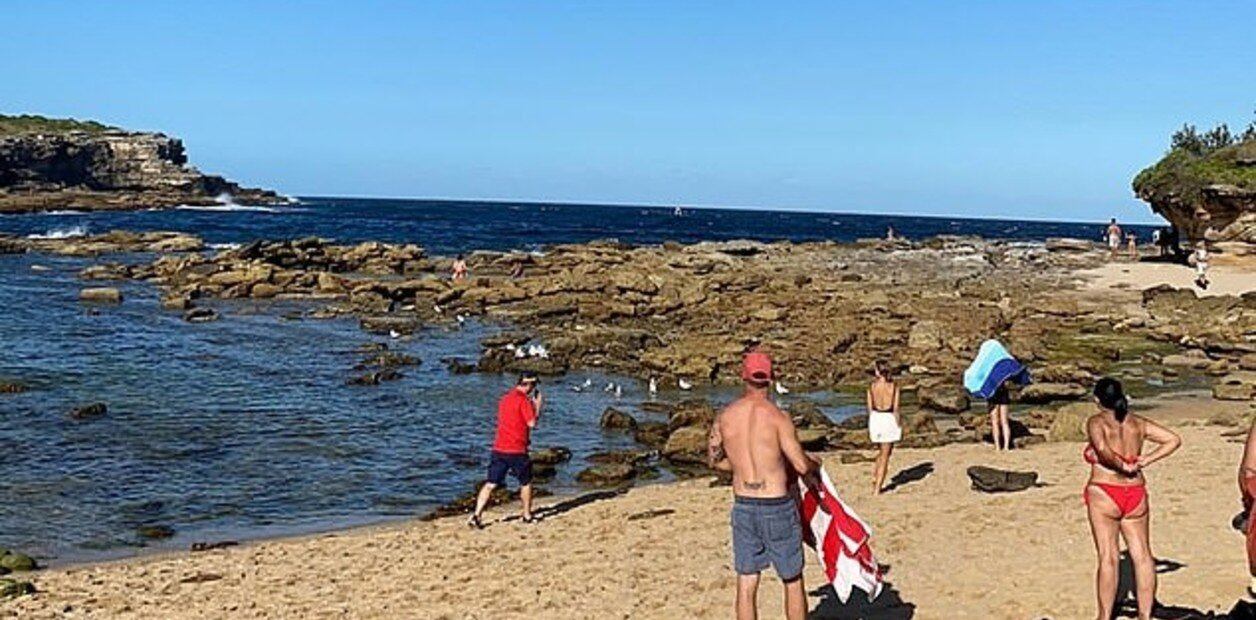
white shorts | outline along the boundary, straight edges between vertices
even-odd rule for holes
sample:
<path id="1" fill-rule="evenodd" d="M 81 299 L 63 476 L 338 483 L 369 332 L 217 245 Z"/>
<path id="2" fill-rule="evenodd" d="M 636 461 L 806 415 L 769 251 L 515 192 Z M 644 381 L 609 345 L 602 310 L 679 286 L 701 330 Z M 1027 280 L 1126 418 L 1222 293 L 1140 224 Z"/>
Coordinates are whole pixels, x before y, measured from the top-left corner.
<path id="1" fill-rule="evenodd" d="M 870 438 L 873 443 L 891 443 L 899 441 L 902 435 L 901 427 L 897 424 L 894 414 L 890 412 L 873 411 L 869 416 L 868 425 L 869 434 Z"/>
<path id="2" fill-rule="evenodd" d="M 1120 244 L 1120 238 L 1113 236 L 1108 238 L 1108 244 L 1110 248 L 1115 249 L 1119 248 Z"/>

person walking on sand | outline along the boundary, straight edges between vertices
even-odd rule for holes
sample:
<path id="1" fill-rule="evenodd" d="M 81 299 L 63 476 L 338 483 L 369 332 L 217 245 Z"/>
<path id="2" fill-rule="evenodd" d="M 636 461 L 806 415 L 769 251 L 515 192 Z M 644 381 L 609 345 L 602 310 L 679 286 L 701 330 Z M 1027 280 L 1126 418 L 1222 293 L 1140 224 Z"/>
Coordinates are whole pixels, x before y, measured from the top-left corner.
<path id="1" fill-rule="evenodd" d="M 528 454 L 531 432 L 538 420 L 543 403 L 543 397 L 537 389 L 538 377 L 534 372 L 524 372 L 516 384 L 499 400 L 496 433 L 492 447 L 486 480 L 479 490 L 474 511 L 467 524 L 477 529 L 483 528 L 482 516 L 494 489 L 504 483 L 507 472 L 515 477 L 520 485 L 520 496 L 522 504 L 522 522 L 531 524 L 536 520 L 532 512 L 532 464 Z"/>
<path id="2" fill-rule="evenodd" d="M 885 360 L 878 360 L 873 364 L 874 378 L 866 392 L 866 403 L 868 414 L 868 428 L 871 441 L 879 445 L 879 451 L 874 468 L 873 479 L 873 494 L 880 494 L 883 488 L 894 443 L 900 440 L 902 434 L 899 408 L 900 394 L 899 387 L 894 381 L 893 370 Z"/>
<path id="3" fill-rule="evenodd" d="M 1106 620 L 1112 617 L 1117 589 L 1120 551 L 1118 537 L 1123 538 L 1133 567 L 1138 619 L 1150 620 L 1157 586 L 1154 557 L 1149 544 L 1149 507 L 1143 471 L 1151 465 L 1170 455 L 1180 447 L 1181 441 L 1178 435 L 1149 419 L 1129 413 L 1129 404 L 1119 381 L 1105 377 L 1097 382 L 1093 392 L 1099 412 L 1089 418 L 1086 427 L 1089 442 L 1084 453 L 1085 460 L 1091 464 L 1091 474 L 1083 493 L 1097 553 L 1096 589 L 1099 619 Z M 1148 454 L 1140 454 L 1146 440 L 1158 445 Z"/>
<path id="4" fill-rule="evenodd" d="M 744 355 L 742 377 L 745 387 L 742 396 L 722 410 L 714 421 L 709 437 L 708 464 L 715 469 L 732 472 L 734 497 L 731 519 L 734 566 L 738 575 L 735 610 L 738 620 L 757 619 L 757 593 L 761 572 L 771 564 L 784 584 L 785 616 L 791 620 L 802 620 L 807 614 L 807 600 L 802 576 L 804 564 L 801 516 L 792 488 L 791 474 L 798 474 L 810 488 L 818 488 L 820 462 L 803 450 L 791 419 L 770 400 L 769 389 L 773 379 L 771 358 L 762 350 L 752 349 Z"/>
<path id="5" fill-rule="evenodd" d="M 463 255 L 459 253 L 452 264 L 452 280 L 457 281 L 465 280 L 468 273 L 468 267 L 465 259 Z"/>
<path id="6" fill-rule="evenodd" d="M 1128 253 L 1129 260 L 1137 262 L 1138 258 L 1137 234 L 1136 231 L 1131 230 L 1126 236 Z"/>
<path id="7" fill-rule="evenodd" d="M 1249 566 L 1249 583 L 1247 591 L 1249 598 L 1256 599 L 1256 527 L 1252 526 L 1256 518 L 1256 421 L 1253 421 L 1246 439 L 1243 457 L 1238 470 L 1238 481 L 1241 497 L 1246 514 L 1246 550 Z"/>
<path id="8" fill-rule="evenodd" d="M 1122 229 L 1117 223 L 1116 218 L 1112 218 L 1106 230 L 1107 241 L 1109 249 L 1109 256 L 1110 260 L 1116 260 L 1122 238 Z"/>
<path id="9" fill-rule="evenodd" d="M 1206 290 L 1210 283 L 1207 272 L 1209 267 L 1209 255 L 1206 240 L 1201 238 L 1196 243 L 1192 258 L 1194 259 L 1196 273 L 1195 284 L 1202 290 Z"/>

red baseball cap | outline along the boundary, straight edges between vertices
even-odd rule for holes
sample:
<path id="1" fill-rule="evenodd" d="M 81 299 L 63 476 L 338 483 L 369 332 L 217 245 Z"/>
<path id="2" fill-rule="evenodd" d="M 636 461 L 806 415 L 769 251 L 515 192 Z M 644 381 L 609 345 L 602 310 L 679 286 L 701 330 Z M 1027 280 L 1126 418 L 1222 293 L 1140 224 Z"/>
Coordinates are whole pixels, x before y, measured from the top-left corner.
<path id="1" fill-rule="evenodd" d="M 742 379 L 747 381 L 766 382 L 772 380 L 772 362 L 771 358 L 768 354 L 761 351 L 752 351 L 744 355 L 743 362 Z"/>

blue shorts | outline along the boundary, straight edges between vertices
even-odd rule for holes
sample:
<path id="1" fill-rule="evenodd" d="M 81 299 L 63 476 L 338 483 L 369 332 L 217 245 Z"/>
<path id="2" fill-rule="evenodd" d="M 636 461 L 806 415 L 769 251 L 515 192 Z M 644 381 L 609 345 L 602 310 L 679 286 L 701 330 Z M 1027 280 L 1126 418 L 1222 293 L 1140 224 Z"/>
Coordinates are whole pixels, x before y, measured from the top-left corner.
<path id="1" fill-rule="evenodd" d="M 755 498 L 736 496 L 731 516 L 734 566 L 737 573 L 743 575 L 757 574 L 771 565 L 783 581 L 791 581 L 801 576 L 804 564 L 803 544 L 800 513 L 794 499 L 788 496 L 776 498 Z"/>
<path id="2" fill-rule="evenodd" d="M 492 451 L 488 468 L 487 482 L 500 486 L 505 482 L 507 472 L 517 479 L 521 487 L 530 484 L 532 477 L 532 462 L 527 454 L 510 454 Z"/>

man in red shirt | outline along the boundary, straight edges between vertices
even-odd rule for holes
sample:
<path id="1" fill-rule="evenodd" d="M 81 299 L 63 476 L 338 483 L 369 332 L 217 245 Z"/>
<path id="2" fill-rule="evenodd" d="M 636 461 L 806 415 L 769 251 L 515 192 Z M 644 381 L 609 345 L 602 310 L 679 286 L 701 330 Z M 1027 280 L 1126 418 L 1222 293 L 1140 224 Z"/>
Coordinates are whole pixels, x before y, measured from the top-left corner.
<path id="1" fill-rule="evenodd" d="M 469 527 L 483 528 L 481 517 L 494 489 L 504 483 L 507 472 L 514 476 L 520 484 L 520 495 L 522 502 L 522 519 L 524 523 L 533 523 L 535 519 L 532 514 L 532 464 L 528 455 L 531 430 L 535 427 L 544 400 L 537 390 L 538 377 L 535 373 L 527 372 L 520 377 L 519 382 L 500 399 L 498 406 L 497 426 L 486 481 L 479 491 L 474 512 L 468 522 Z"/>

